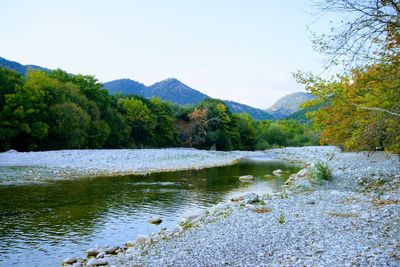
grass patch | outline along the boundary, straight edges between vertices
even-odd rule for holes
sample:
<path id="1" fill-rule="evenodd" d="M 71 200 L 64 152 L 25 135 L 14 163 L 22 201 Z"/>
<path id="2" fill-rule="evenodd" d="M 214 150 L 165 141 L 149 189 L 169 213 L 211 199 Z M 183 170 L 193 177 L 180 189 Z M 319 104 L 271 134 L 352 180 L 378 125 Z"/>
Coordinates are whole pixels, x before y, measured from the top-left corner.
<path id="1" fill-rule="evenodd" d="M 281 224 L 285 223 L 285 215 L 281 212 L 278 217 L 275 217 L 277 220 L 279 224 Z"/>

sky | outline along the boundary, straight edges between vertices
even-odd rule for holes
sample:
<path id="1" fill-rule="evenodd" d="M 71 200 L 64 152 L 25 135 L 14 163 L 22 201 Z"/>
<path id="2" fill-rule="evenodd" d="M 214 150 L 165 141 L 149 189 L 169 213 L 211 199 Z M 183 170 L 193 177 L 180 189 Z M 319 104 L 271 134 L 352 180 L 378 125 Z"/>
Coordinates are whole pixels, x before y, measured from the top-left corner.
<path id="1" fill-rule="evenodd" d="M 79 73 L 93 75 L 102 82 L 123 78 L 129 78 L 149 85 L 167 78 L 174 77 L 191 87 L 212 97 L 231 100 L 260 108 L 267 108 L 281 97 L 293 92 L 304 91 L 303 86 L 296 83 L 291 74 L 298 70 L 320 72 L 322 68 L 322 57 L 313 51 L 307 26 L 318 32 L 326 31 L 329 26 L 319 22 L 315 23 L 315 17 L 309 14 L 312 10 L 311 0 L 274 1 L 270 0 L 125 0 L 104 1 L 98 0 L 64 0 L 38 0 L 34 1 L 12 0 L 0 1 L 0 56 L 24 64 L 32 64 L 50 68 L 60 68 L 75 74 Z"/>

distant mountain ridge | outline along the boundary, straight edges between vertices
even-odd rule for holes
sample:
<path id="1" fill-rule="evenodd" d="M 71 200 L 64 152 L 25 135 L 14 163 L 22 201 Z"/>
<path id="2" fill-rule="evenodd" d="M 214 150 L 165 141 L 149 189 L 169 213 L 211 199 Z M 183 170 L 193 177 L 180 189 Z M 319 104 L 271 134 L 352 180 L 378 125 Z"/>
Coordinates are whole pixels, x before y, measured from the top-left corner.
<path id="1" fill-rule="evenodd" d="M 48 72 L 52 70 L 46 68 L 34 65 L 23 65 L 17 62 L 8 60 L 2 57 L 0 57 L 0 66 L 5 67 L 3 68 L 11 69 L 17 72 L 22 74 L 22 75 L 26 76 L 28 69 L 40 70 Z"/>
<path id="2" fill-rule="evenodd" d="M 287 117 L 292 114 L 300 110 L 300 105 L 304 102 L 308 100 L 313 99 L 316 97 L 312 95 L 307 93 L 301 92 L 297 92 L 285 96 L 281 98 L 277 101 L 269 108 L 266 111 L 273 115 L 276 119 L 279 119 Z"/>
<path id="3" fill-rule="evenodd" d="M 115 80 L 104 83 L 104 87 L 111 93 L 121 93 L 126 95 L 131 94 L 136 94 L 147 98 L 158 97 L 163 100 L 166 101 L 181 105 L 194 105 L 203 100 L 210 97 L 188 86 L 175 78 L 169 78 L 147 87 L 139 82 L 127 79 Z M 232 101 L 224 100 L 229 109 L 233 113 L 238 113 L 247 112 L 253 119 L 262 120 L 270 120 L 274 119 L 272 115 L 262 109 L 258 109 L 247 105 Z"/>
<path id="4" fill-rule="evenodd" d="M 124 95 L 134 94 L 145 97 L 145 98 L 158 97 L 163 100 L 166 101 L 181 105 L 193 105 L 207 98 L 211 98 L 208 95 L 204 94 L 199 91 L 192 88 L 174 78 L 169 78 L 149 86 L 147 86 L 137 81 L 129 79 L 118 79 L 104 83 L 104 88 L 108 90 L 110 94 L 120 93 Z M 260 120 L 272 120 L 275 118 L 264 110 L 256 108 L 236 102 L 227 100 L 224 101 L 232 113 L 238 113 L 247 112 L 253 119 Z M 50 69 L 34 65 L 23 65 L 17 62 L 8 60 L 4 58 L 0 57 L 0 66 L 6 68 L 11 69 L 25 76 L 29 69 L 40 70 L 48 72 L 53 71 Z"/>

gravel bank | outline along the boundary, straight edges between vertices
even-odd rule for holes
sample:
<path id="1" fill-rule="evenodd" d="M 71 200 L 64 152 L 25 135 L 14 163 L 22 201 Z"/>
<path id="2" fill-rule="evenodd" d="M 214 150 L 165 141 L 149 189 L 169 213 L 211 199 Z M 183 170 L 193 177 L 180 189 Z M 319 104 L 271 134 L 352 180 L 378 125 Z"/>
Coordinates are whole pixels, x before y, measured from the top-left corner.
<path id="1" fill-rule="evenodd" d="M 125 252 L 107 259 L 110 265 L 121 266 L 400 266 L 400 169 L 399 158 L 379 152 L 369 156 L 363 153 L 342 153 L 334 147 L 308 147 L 306 148 L 289 148 L 265 151 L 265 157 L 301 162 L 310 169 L 319 161 L 325 162 L 332 169 L 334 178 L 332 182 L 312 183 L 307 186 L 294 184 L 284 193 L 260 196 L 248 196 L 218 205 L 189 221 L 173 231 L 166 231 L 148 238 L 146 242 L 134 243 Z"/>
<path id="2" fill-rule="evenodd" d="M 0 183 L 18 183 L 56 179 L 77 178 L 89 176 L 104 176 L 134 174 L 141 174 L 154 172 L 184 170 L 185 169 L 197 169 L 231 164 L 243 157 L 250 156 L 259 156 L 263 154 L 259 152 L 228 152 L 206 151 L 191 149 L 116 149 L 114 150 L 68 150 L 37 152 L 20 152 L 12 151 L 0 153 Z"/>

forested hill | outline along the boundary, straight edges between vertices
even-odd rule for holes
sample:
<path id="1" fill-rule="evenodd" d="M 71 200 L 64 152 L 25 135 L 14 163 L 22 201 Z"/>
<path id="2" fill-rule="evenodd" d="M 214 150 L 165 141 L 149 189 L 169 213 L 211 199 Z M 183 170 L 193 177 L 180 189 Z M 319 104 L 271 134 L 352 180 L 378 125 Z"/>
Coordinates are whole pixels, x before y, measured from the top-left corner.
<path id="1" fill-rule="evenodd" d="M 93 76 L 71 75 L 61 70 L 28 72 L 26 76 L 9 69 L 0 67 L 0 151 L 15 149 L 19 151 L 97 148 L 133 148 L 190 147 L 202 149 L 233 150 L 252 150 L 285 145 L 296 146 L 317 144 L 318 136 L 304 125 L 294 121 L 262 121 L 254 120 L 246 113 L 232 114 L 224 102 L 216 99 L 206 98 L 195 105 L 186 106 L 178 105 L 155 98 L 149 99 L 136 95 L 109 94 Z"/>
<path id="2" fill-rule="evenodd" d="M 27 73 L 28 69 L 39 70 L 46 71 L 50 71 L 50 69 L 34 65 L 23 65 L 17 62 L 11 61 L 6 59 L 2 57 L 0 57 L 0 66 L 4 68 L 11 69 L 25 76 Z"/>
<path id="3" fill-rule="evenodd" d="M 104 86 L 111 94 L 116 93 L 121 93 L 125 95 L 134 94 L 142 96 L 149 99 L 152 97 L 158 97 L 162 100 L 181 105 L 194 105 L 209 97 L 205 94 L 188 86 L 175 78 L 170 78 L 165 80 L 164 80 L 147 87 L 139 82 L 128 79 L 124 79 L 116 80 L 104 83 Z M 229 108 L 232 113 L 248 113 L 253 119 L 260 120 L 271 120 L 275 118 L 272 115 L 265 111 L 247 105 L 232 101 L 224 100 L 225 103 Z"/>
<path id="4" fill-rule="evenodd" d="M 190 87 L 189 86 L 174 78 L 169 78 L 149 86 L 147 86 L 137 81 L 129 79 L 119 79 L 107 82 L 103 84 L 110 94 L 119 93 L 124 95 L 135 94 L 149 99 L 153 97 L 158 97 L 162 100 L 181 105 L 193 105 L 197 104 L 203 100 L 210 97 L 203 93 Z M 232 113 L 240 113 L 247 112 L 253 119 L 260 120 L 275 119 L 269 113 L 263 110 L 239 103 L 231 101 L 224 101 Z M 34 65 L 23 65 L 17 62 L 11 61 L 0 57 L 0 66 L 5 68 L 14 70 L 19 73 L 25 76 L 27 73 L 28 69 L 40 70 L 48 72 L 52 70 Z"/>

